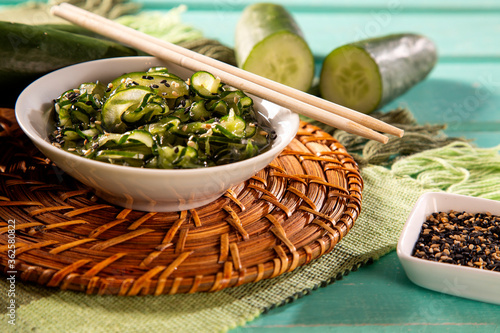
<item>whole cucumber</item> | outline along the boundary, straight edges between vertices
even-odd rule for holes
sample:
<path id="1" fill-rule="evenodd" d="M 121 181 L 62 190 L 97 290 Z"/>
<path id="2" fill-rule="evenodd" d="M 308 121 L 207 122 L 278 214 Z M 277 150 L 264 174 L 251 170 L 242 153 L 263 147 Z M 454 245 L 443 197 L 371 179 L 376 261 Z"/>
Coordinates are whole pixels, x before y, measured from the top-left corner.
<path id="1" fill-rule="evenodd" d="M 235 51 L 237 65 L 241 68 L 275 81 L 305 91 L 310 88 L 314 74 L 314 58 L 308 45 L 304 39 L 301 30 L 289 12 L 282 6 L 269 3 L 258 3 L 247 6 L 244 10 L 237 24 L 235 34 Z"/>
<path id="2" fill-rule="evenodd" d="M 425 78 L 433 68 L 437 60 L 437 53 L 435 44 L 423 35 L 404 33 L 363 40 L 336 48 L 324 60 L 320 76 L 320 93 L 323 98 L 364 113 L 369 113 L 381 107 L 402 94 Z"/>
<path id="3" fill-rule="evenodd" d="M 97 59 L 124 56 L 132 56 L 137 55 L 137 51 L 114 42 L 55 29 L 45 26 L 36 26 L 0 21 L 0 79 L 0 88 L 6 98 L 2 100 L 2 106 L 12 106 L 20 92 L 30 83 L 37 78 L 53 70 L 73 64 Z"/>

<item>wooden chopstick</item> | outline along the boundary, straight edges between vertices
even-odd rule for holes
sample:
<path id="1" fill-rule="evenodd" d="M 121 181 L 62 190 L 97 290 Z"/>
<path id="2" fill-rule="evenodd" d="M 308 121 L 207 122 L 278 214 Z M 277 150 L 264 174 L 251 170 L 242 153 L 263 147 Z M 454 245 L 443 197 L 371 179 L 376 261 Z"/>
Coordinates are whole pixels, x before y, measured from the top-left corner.
<path id="1" fill-rule="evenodd" d="M 52 7 L 51 12 L 55 15 L 63 18 L 73 23 L 162 59 L 167 60 L 195 71 L 206 70 L 219 77 L 226 83 L 235 87 L 266 99 L 304 115 L 348 132 L 385 143 L 389 141 L 387 137 L 366 127 L 369 125 L 379 130 L 383 130 L 388 127 L 392 133 L 399 136 L 403 136 L 403 131 L 392 126 L 386 124 L 371 117 L 305 93 L 221 62 L 181 47 L 155 38 L 67 3 Z M 346 108 L 349 117 L 356 119 L 359 123 L 335 114 L 316 106 L 295 98 L 298 95 L 306 95 L 314 103 L 317 99 L 323 105 L 335 106 L 340 114 Z"/>

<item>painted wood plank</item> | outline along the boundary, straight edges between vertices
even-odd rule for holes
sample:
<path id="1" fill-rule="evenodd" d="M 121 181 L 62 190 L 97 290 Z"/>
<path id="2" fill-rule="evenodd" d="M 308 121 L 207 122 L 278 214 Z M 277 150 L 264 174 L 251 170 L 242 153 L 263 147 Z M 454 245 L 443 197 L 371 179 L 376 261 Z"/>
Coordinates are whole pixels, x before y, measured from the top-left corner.
<path id="1" fill-rule="evenodd" d="M 415 10 L 449 10 L 470 11 L 500 9 L 500 3 L 495 0 L 480 0 L 476 1 L 464 0 L 442 0 L 438 1 L 432 0 L 340 0 L 333 1 L 329 0 L 311 0 L 306 2 L 302 0 L 275 0 L 271 2 L 291 8 L 310 10 L 328 8 L 332 8 L 354 10 L 365 10 L 386 8 L 400 4 Z M 203 0 L 186 0 L 182 1 L 168 0 L 130 0 L 133 2 L 140 3 L 146 8 L 154 8 L 161 9 L 178 6 L 180 4 L 186 4 L 195 8 L 229 10 L 239 10 L 248 5 L 258 1 L 252 0 L 240 0 L 236 1 L 226 0 L 205 1 Z M 2 0 L 0 5 L 14 5 L 27 2 L 27 0 Z M 48 0 L 29 0 L 36 2 L 48 2 Z"/>
<path id="2" fill-rule="evenodd" d="M 496 9 L 500 9 L 500 3 L 495 0 L 467 1 L 469 0 L 443 0 L 439 1 L 429 0 L 424 0 L 420 1 L 416 0 L 338 0 L 334 1 L 328 0 L 312 0 L 308 1 L 298 0 L 274 0 L 273 3 L 279 4 L 291 9 L 307 11 L 329 8 L 348 10 L 357 10 L 366 11 L 374 9 L 378 9 L 387 8 L 400 5 L 419 11 L 427 11 L 431 10 L 446 11 L 478 11 Z M 195 8 L 213 10 L 226 10 L 224 11 L 238 10 L 258 1 L 252 0 L 240 0 L 236 1 L 226 0 L 205 1 L 201 0 L 185 0 L 181 2 L 170 0 L 135 0 L 135 2 L 142 3 L 145 8 L 161 8 L 177 6 L 180 2 Z"/>
<path id="3" fill-rule="evenodd" d="M 494 305 L 460 298 L 422 288 L 409 281 L 394 251 L 372 265 L 364 267 L 329 286 L 314 291 L 309 295 L 284 306 L 272 310 L 246 325 L 230 332 L 236 333 L 267 332 L 379 332 L 401 332 L 405 331 L 424 332 L 498 332 L 500 328 L 500 307 Z"/>
<path id="4" fill-rule="evenodd" d="M 490 147 L 500 144 L 500 62 L 489 62 L 481 63 L 438 63 L 429 77 L 402 96 L 382 109 L 387 110 L 401 106 L 410 109 L 420 123 L 444 123 L 448 125 L 447 134 L 451 136 L 465 137 L 469 139 L 476 139 L 476 145 L 483 147 Z"/>
<path id="5" fill-rule="evenodd" d="M 392 12 L 386 11 L 367 13 L 340 13 L 336 12 L 306 13 L 295 13 L 294 16 L 313 52 L 319 58 L 324 57 L 335 48 L 344 44 L 361 39 L 393 33 L 406 32 L 413 32 L 425 35 L 432 39 L 437 45 L 442 60 L 457 57 L 464 59 L 475 57 L 482 59 L 500 59 L 500 45 L 497 41 L 497 37 L 500 33 L 500 14 L 494 12 L 488 13 L 450 13 L 439 15 L 428 15 L 401 10 Z M 183 21 L 201 29 L 208 37 L 217 39 L 229 46 L 234 46 L 234 31 L 241 12 L 233 12 L 221 11 L 209 14 L 207 12 L 188 9 L 183 15 Z M 466 30 L 462 27 L 471 27 Z"/>

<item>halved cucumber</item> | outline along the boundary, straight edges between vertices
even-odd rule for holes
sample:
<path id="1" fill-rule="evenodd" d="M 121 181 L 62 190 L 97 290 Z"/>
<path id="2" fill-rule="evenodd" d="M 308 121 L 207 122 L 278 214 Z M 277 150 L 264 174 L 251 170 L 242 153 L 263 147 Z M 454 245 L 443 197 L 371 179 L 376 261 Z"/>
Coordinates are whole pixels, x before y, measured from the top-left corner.
<path id="1" fill-rule="evenodd" d="M 314 58 L 309 47 L 305 41 L 302 32 L 293 18 L 283 6 L 269 3 L 258 3 L 246 7 L 236 27 L 235 38 L 235 49 L 237 65 L 241 68 L 270 79 L 303 91 L 309 90 L 314 76 Z"/>
<path id="2" fill-rule="evenodd" d="M 320 93 L 323 98 L 361 112 L 368 113 L 374 111 L 402 94 L 426 77 L 435 65 L 437 58 L 435 45 L 430 40 L 423 36 L 412 34 L 396 34 L 357 42 L 342 46 L 332 51 L 324 60 L 320 78 Z"/>

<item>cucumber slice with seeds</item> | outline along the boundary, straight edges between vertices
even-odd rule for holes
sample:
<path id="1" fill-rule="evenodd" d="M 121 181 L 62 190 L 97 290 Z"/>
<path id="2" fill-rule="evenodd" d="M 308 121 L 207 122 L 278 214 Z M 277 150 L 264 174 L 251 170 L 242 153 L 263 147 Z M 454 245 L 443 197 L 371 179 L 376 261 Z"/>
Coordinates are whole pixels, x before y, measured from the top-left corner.
<path id="1" fill-rule="evenodd" d="M 310 89 L 314 74 L 314 58 L 310 49 L 303 37 L 301 30 L 289 12 L 282 6 L 269 3 L 258 3 L 246 7 L 236 27 L 235 38 L 235 49 L 237 65 L 241 68 L 270 79 L 303 91 Z"/>
<path id="2" fill-rule="evenodd" d="M 320 78 L 320 93 L 323 98 L 364 113 L 369 113 L 379 108 L 405 92 L 426 77 L 435 65 L 437 58 L 435 45 L 430 40 L 423 36 L 412 34 L 396 34 L 362 41 L 345 45 L 333 50 L 324 60 Z"/>
<path id="3" fill-rule="evenodd" d="M 246 131 L 247 125 L 244 119 L 234 114 L 235 113 L 231 110 L 227 116 L 222 117 L 220 123 L 215 125 L 215 128 L 219 131 L 224 135 L 230 138 L 242 138 L 246 137 Z"/>
<path id="4" fill-rule="evenodd" d="M 140 86 L 149 87 L 159 95 L 165 98 L 172 99 L 176 99 L 181 96 L 188 95 L 189 93 L 189 88 L 185 81 L 175 76 L 171 77 L 166 75 L 141 72 L 133 72 L 121 76 L 112 81 L 108 86 L 109 91 L 106 92 L 106 96 L 108 97 L 119 91 L 132 86 Z"/>
<path id="5" fill-rule="evenodd" d="M 210 99 L 217 98 L 221 83 L 221 80 L 210 73 L 203 71 L 199 71 L 194 73 L 191 77 L 191 87 L 193 91 L 202 97 Z"/>
<path id="6" fill-rule="evenodd" d="M 106 128 L 111 132 L 123 133 L 126 129 L 126 125 L 121 118 L 122 114 L 128 110 L 136 110 L 140 105 L 145 97 L 153 91 L 145 87 L 138 86 L 119 91 L 110 97 L 105 103 L 102 110 L 102 119 Z"/>
<path id="7" fill-rule="evenodd" d="M 210 118 L 212 113 L 208 111 L 205 106 L 205 101 L 201 100 L 203 101 L 197 101 L 193 103 L 192 104 L 189 109 L 189 114 L 192 120 L 197 121 L 202 121 Z"/>

